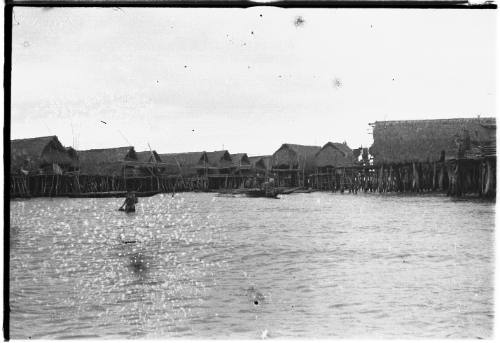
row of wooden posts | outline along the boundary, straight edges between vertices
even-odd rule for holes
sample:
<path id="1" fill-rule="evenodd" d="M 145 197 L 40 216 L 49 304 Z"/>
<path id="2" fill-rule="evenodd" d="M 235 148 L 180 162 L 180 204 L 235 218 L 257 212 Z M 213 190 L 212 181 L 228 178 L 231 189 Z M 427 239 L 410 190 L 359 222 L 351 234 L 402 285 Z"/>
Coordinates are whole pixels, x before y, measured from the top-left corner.
<path id="1" fill-rule="evenodd" d="M 97 176 L 73 174 L 52 175 L 10 175 L 10 197 L 56 196 L 69 196 L 88 195 L 94 193 L 103 193 L 122 192 L 132 190 L 138 192 L 159 192 L 170 193 L 188 191 L 208 191 L 220 189 L 251 188 L 259 187 L 264 182 L 273 178 L 277 186 L 286 187 L 302 187 L 325 191 L 356 193 L 360 191 L 385 193 L 390 192 L 441 192 L 454 196 L 470 194 L 494 198 L 496 191 L 496 159 L 485 159 L 481 160 L 457 160 L 445 162 L 397 164 L 346 168 L 332 168 L 306 176 L 297 171 L 271 173 L 267 176 L 235 175 L 202 176 L 187 178 L 179 176 L 120 177 L 116 176 Z"/>
<path id="2" fill-rule="evenodd" d="M 191 191 L 208 191 L 218 189 L 255 188 L 260 186 L 264 181 L 264 177 L 234 176 L 230 175 L 213 177 L 201 176 L 185 178 L 178 176 L 160 176 L 136 177 L 66 174 L 61 175 L 53 174 L 40 174 L 36 175 L 10 175 L 10 197 L 16 197 L 73 196 L 95 194 L 112 193 L 130 191 L 145 193 L 151 192 L 168 193 Z"/>
<path id="3" fill-rule="evenodd" d="M 496 162 L 494 158 L 484 160 L 457 160 L 446 162 L 395 164 L 396 165 L 381 165 L 376 167 L 362 168 L 347 168 L 313 174 L 311 184 L 313 189 L 358 193 L 358 191 L 387 193 L 388 192 L 411 192 L 415 193 L 432 192 L 443 192 L 450 196 L 477 195 L 483 197 L 496 197 Z"/>

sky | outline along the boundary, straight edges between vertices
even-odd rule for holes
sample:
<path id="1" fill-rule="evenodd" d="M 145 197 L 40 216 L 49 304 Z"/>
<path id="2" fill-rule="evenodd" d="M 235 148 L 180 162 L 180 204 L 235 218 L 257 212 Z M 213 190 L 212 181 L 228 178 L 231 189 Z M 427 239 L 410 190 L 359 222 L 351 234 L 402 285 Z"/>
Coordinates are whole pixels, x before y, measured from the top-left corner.
<path id="1" fill-rule="evenodd" d="M 272 154 L 283 143 L 322 145 L 328 142 L 346 142 L 352 148 L 372 145 L 370 122 L 386 120 L 425 119 L 495 116 L 496 33 L 495 10 L 325 9 L 285 9 L 257 7 L 246 9 L 142 8 L 50 8 L 15 8 L 13 18 L 11 135 L 12 139 L 52 135 L 57 135 L 62 143 L 82 150 L 133 145 L 137 151 L 153 149 L 161 153 L 228 149 L 232 153 L 245 152 L 250 155 Z"/>

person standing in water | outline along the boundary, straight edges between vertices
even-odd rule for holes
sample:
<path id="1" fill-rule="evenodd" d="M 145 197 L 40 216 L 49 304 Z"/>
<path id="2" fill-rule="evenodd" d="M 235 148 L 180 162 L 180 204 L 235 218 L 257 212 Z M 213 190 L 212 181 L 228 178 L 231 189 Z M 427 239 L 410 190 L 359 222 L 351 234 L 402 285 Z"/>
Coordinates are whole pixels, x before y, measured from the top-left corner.
<path id="1" fill-rule="evenodd" d="M 123 204 L 122 205 L 119 209 L 120 211 L 124 211 L 127 213 L 131 212 L 135 212 L 135 204 L 138 203 L 138 200 L 134 192 L 127 192 L 127 194 Z"/>

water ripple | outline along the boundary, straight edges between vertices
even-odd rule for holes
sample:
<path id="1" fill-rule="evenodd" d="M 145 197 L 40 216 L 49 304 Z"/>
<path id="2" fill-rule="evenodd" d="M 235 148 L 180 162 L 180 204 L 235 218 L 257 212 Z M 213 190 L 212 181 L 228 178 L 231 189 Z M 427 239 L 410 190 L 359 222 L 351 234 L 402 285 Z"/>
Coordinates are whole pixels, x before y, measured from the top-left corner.
<path id="1" fill-rule="evenodd" d="M 82 338 L 252 338 L 427 338 L 487 338 L 492 336 L 493 316 L 493 263 L 494 205 L 479 201 L 458 201 L 440 196 L 419 196 L 347 195 L 318 193 L 284 196 L 278 201 L 247 198 L 226 198 L 200 193 L 184 193 L 174 197 L 160 195 L 141 199 L 136 213 L 130 216 L 116 210 L 122 199 L 35 199 L 11 202 L 10 252 L 11 264 L 11 334 L 13 338 L 77 339 Z"/>

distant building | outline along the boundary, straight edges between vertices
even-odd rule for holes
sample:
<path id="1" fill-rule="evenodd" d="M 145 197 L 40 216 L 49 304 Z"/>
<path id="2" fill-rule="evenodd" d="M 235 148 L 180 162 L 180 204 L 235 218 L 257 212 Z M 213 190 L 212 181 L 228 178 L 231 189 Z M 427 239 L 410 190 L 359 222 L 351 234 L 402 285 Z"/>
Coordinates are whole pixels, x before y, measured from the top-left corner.
<path id="1" fill-rule="evenodd" d="M 222 176 L 226 176 L 230 174 L 233 166 L 231 156 L 227 150 L 222 150 L 220 151 L 206 152 L 206 159 L 200 161 L 197 167 L 198 175 L 202 176 L 203 175 Z"/>
<path id="2" fill-rule="evenodd" d="M 356 165 L 356 158 L 354 154 L 352 149 L 345 143 L 337 143 L 327 142 L 315 156 L 314 163 L 316 168 L 318 172 L 327 172 L 330 170 L 337 168 L 345 168 L 352 167 Z"/>
<path id="3" fill-rule="evenodd" d="M 56 136 L 48 136 L 32 138 L 11 140 L 11 163 L 10 170 L 12 174 L 38 174 L 42 173 L 51 174 L 61 174 L 69 171 L 73 171 L 77 168 L 78 162 L 78 158 L 72 148 L 65 148 L 60 142 Z"/>
<path id="4" fill-rule="evenodd" d="M 168 175 L 180 175 L 184 177 L 193 177 L 197 175 L 198 166 L 208 160 L 205 151 L 202 152 L 195 152 L 173 153 L 159 154 L 159 157 L 162 163 L 166 164 L 166 166 L 162 168 L 162 173 Z"/>
<path id="5" fill-rule="evenodd" d="M 342 190 L 347 185 L 351 184 L 353 180 L 353 171 L 348 169 L 358 165 L 357 160 L 361 152 L 361 149 L 352 150 L 346 143 L 339 143 L 327 142 L 315 156 L 314 163 L 316 170 L 313 179 L 313 184 L 316 189 Z"/>
<path id="6" fill-rule="evenodd" d="M 84 150 L 77 151 L 79 159 L 79 164 L 80 174 L 85 175 L 117 176 L 128 177 L 135 176 L 134 166 L 126 164 L 131 161 L 137 161 L 137 154 L 132 146 L 127 147 Z"/>
<path id="7" fill-rule="evenodd" d="M 309 183 L 308 176 L 314 172 L 315 168 L 314 161 L 316 153 L 320 152 L 321 146 L 309 146 L 285 143 L 273 154 L 272 161 L 272 171 L 277 177 L 276 183 L 281 186 L 291 187 L 300 186 L 308 186 Z"/>

